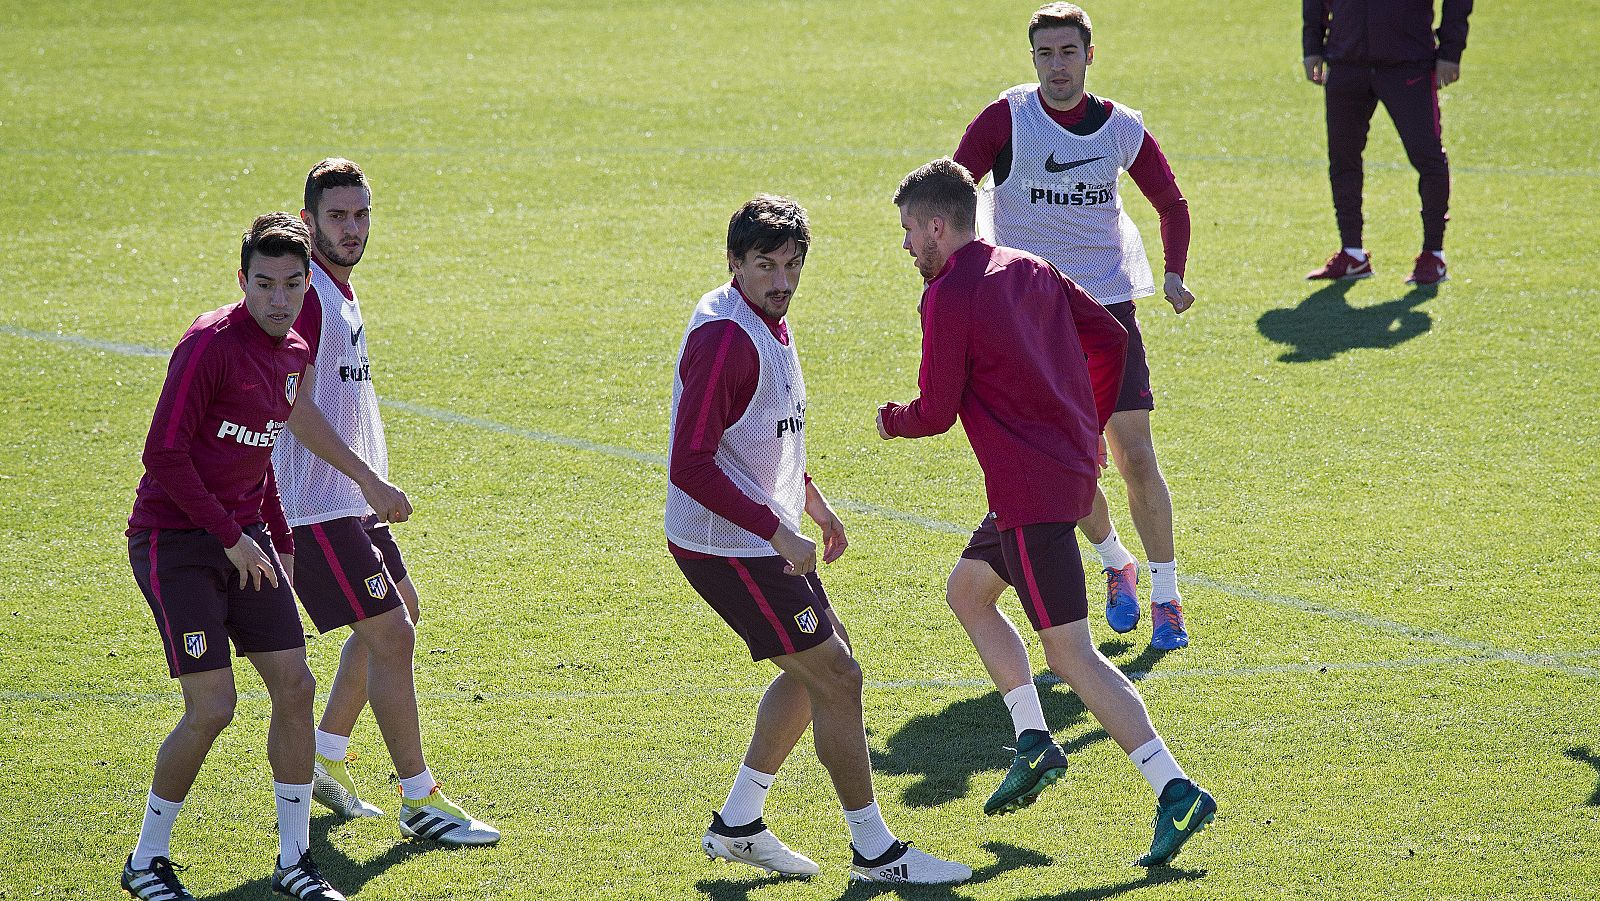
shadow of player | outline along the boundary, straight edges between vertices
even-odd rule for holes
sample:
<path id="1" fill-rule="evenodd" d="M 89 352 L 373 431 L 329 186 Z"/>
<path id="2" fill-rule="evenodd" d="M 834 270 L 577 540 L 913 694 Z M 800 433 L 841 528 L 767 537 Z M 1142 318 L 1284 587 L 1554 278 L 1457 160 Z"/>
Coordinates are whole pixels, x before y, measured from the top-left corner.
<path id="1" fill-rule="evenodd" d="M 990 841 L 981 846 L 996 858 L 991 864 L 974 868 L 973 877 L 962 885 L 979 884 L 1016 869 L 1049 867 L 1054 862 L 1049 856 L 1040 852 L 1003 842 Z M 840 900 L 877 897 L 890 892 L 907 898 L 955 901 L 963 896 L 953 894 L 961 885 L 913 886 L 877 883 L 852 883 L 838 896 Z M 727 879 L 702 880 L 695 885 L 703 895 L 713 901 L 749 901 L 753 893 L 767 886 L 794 880 L 795 877 L 765 876 L 749 880 Z M 828 874 L 812 878 L 813 882 L 831 881 Z"/>
<path id="2" fill-rule="evenodd" d="M 1587 764 L 1600 772 L 1600 755 L 1596 755 L 1590 748 L 1585 746 L 1569 748 L 1563 753 L 1570 759 Z M 1598 784 L 1585 803 L 1589 806 L 1600 807 L 1600 784 Z"/>
<path id="3" fill-rule="evenodd" d="M 958 901 L 968 896 L 959 893 L 962 888 L 983 883 L 1011 871 L 1021 869 L 1044 869 L 1055 863 L 1050 857 L 1039 852 L 1001 842 L 987 842 L 982 846 L 997 857 L 994 863 L 974 870 L 973 877 L 961 885 L 913 886 L 876 883 L 854 883 L 838 896 L 839 901 L 853 901 L 891 895 L 907 899 L 935 901 Z M 1095 901 L 1116 896 L 1142 887 L 1198 880 L 1206 875 L 1206 871 L 1169 868 L 1142 871 L 1138 877 L 1112 885 L 1017 898 L 1016 901 Z M 1055 873 L 1048 871 L 1039 875 L 1040 881 L 1054 881 Z M 1070 870 L 1062 870 L 1059 874 L 1062 882 L 1070 878 Z"/>
<path id="4" fill-rule="evenodd" d="M 969 795 L 972 774 L 989 770 L 1004 770 L 1010 763 L 1010 754 L 1002 748 L 1015 740 L 1003 700 L 996 690 L 978 697 L 958 701 L 935 713 L 914 717 L 888 738 L 884 752 L 873 751 L 873 770 L 886 775 L 915 775 L 923 777 L 903 790 L 902 802 L 909 807 L 932 807 Z M 1090 717 L 1078 696 L 1050 674 L 1036 679 L 1046 720 L 1056 734 L 1076 726 Z M 1144 645 L 1140 654 L 1117 665 L 1127 673 L 1146 674 L 1166 652 Z M 1110 737 L 1097 727 L 1062 744 L 1068 754 Z M 1126 640 L 1116 639 L 1100 644 L 1101 653 L 1112 659 L 1133 647 Z"/>
<path id="5" fill-rule="evenodd" d="M 472 853 L 472 849 L 449 847 L 421 841 L 401 840 L 376 857 L 359 863 L 344 855 L 329 839 L 331 829 L 345 822 L 332 815 L 313 816 L 311 823 L 311 843 L 314 858 L 320 870 L 332 886 L 348 896 L 353 896 L 369 882 L 392 867 L 412 857 L 429 852 Z M 205 896 L 213 901 L 259 901 L 266 898 L 283 897 L 270 891 L 270 874 L 264 878 L 244 883 L 224 892 Z M 275 856 L 275 852 L 267 852 L 267 861 Z"/>
<path id="6" fill-rule="evenodd" d="M 1339 353 L 1362 348 L 1383 349 L 1391 348 L 1427 332 L 1432 326 L 1431 315 L 1414 307 L 1437 294 L 1437 286 L 1417 286 L 1399 298 L 1372 306 L 1352 307 L 1345 298 L 1355 282 L 1343 281 L 1332 283 L 1315 291 L 1294 308 L 1268 310 L 1258 319 L 1257 328 L 1263 336 L 1274 342 L 1291 345 L 1294 349 L 1279 355 L 1279 362 L 1294 363 L 1330 360 Z"/>

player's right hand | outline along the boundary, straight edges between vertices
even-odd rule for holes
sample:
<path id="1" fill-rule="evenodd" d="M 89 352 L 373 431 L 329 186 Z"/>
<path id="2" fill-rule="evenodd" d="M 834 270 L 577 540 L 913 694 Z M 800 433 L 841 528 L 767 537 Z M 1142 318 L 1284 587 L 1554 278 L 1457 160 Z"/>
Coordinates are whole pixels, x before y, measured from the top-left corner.
<path id="1" fill-rule="evenodd" d="M 230 562 L 239 573 L 241 590 L 249 586 L 252 590 L 260 590 L 263 577 L 274 588 L 278 587 L 277 571 L 272 560 L 249 534 L 241 534 L 240 539 L 231 547 L 224 549 Z"/>
<path id="2" fill-rule="evenodd" d="M 783 571 L 789 575 L 804 575 L 814 571 L 816 567 L 816 542 L 781 525 L 770 541 L 774 548 L 787 561 Z"/>
<path id="3" fill-rule="evenodd" d="M 1319 55 L 1312 55 L 1304 58 L 1303 62 L 1307 79 L 1313 83 L 1320 85 L 1326 84 L 1326 62 L 1324 57 Z"/>
<path id="4" fill-rule="evenodd" d="M 400 523 L 408 520 L 413 510 L 403 490 L 375 475 L 369 480 L 360 485 L 364 498 L 374 511 L 380 520 L 387 523 Z"/>

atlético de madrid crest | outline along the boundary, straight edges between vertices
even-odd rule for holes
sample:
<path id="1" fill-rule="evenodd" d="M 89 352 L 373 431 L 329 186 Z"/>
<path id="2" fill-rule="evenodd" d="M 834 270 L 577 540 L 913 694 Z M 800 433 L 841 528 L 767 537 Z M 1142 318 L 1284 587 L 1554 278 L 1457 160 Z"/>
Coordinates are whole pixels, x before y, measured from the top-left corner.
<path id="1" fill-rule="evenodd" d="M 295 372 L 287 374 L 285 388 L 285 395 L 287 400 L 290 404 L 294 403 L 296 398 L 298 385 L 301 373 Z"/>
<path id="2" fill-rule="evenodd" d="M 794 617 L 797 624 L 801 631 L 806 634 L 815 634 L 818 627 L 818 618 L 812 607 L 808 606 Z"/>
<path id="3" fill-rule="evenodd" d="M 185 652 L 194 659 L 201 659 L 207 650 L 207 640 L 204 632 L 186 632 L 183 637 Z"/>

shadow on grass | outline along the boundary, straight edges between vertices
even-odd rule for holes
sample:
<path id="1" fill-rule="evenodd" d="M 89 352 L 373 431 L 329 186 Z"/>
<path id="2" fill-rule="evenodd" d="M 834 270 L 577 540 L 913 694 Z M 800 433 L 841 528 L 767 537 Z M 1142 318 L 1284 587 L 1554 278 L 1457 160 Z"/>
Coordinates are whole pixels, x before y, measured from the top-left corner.
<path id="1" fill-rule="evenodd" d="M 1596 755 L 1589 747 L 1585 746 L 1569 748 L 1564 752 L 1567 757 L 1575 761 L 1586 764 L 1600 771 L 1600 755 Z M 1585 803 L 1589 806 L 1600 807 L 1600 784 L 1598 784 Z"/>
<path id="2" fill-rule="evenodd" d="M 1294 363 L 1330 360 L 1339 353 L 1361 348 L 1382 349 L 1391 348 L 1427 332 L 1432 326 L 1431 315 L 1415 307 L 1437 294 L 1438 286 L 1420 286 L 1411 289 L 1400 298 L 1375 305 L 1356 308 L 1349 305 L 1345 297 L 1355 283 L 1345 281 L 1332 283 L 1313 292 L 1294 308 L 1268 310 L 1258 319 L 1257 328 L 1263 336 L 1277 343 L 1292 345 L 1294 349 L 1279 355 L 1279 362 Z"/>
<path id="3" fill-rule="evenodd" d="M 1003 842 L 986 842 L 982 847 L 996 857 L 992 863 L 975 869 L 972 877 L 965 885 L 980 884 L 1012 870 L 1049 867 L 1054 861 L 1049 856 L 1040 852 Z M 839 899 L 875 898 L 888 893 L 915 899 L 944 899 L 954 901 L 963 897 L 954 893 L 961 888 L 955 885 L 929 886 L 912 886 L 872 883 L 848 883 Z M 783 877 L 770 876 L 751 880 L 726 879 L 702 880 L 695 885 L 702 894 L 713 901 L 749 901 L 753 893 L 767 886 L 787 880 Z M 824 884 L 832 879 L 826 874 L 811 879 Z"/>
<path id="4" fill-rule="evenodd" d="M 873 771 L 887 775 L 923 777 L 905 788 L 901 800 L 906 806 L 921 808 L 932 807 L 969 795 L 973 773 L 1010 766 L 1010 754 L 1002 748 L 1015 738 L 1003 701 L 997 691 L 953 703 L 936 713 L 914 717 L 887 739 L 885 752 L 873 751 Z M 1090 716 L 1077 695 L 1058 682 L 1041 683 L 1040 697 L 1047 721 L 1055 734 L 1078 725 Z M 1147 673 L 1166 652 L 1144 646 L 1139 655 L 1117 665 L 1127 673 Z M 1075 751 L 1110 737 L 1097 727 L 1063 744 L 1069 756 Z M 1132 646 L 1126 640 L 1116 639 L 1101 644 L 1100 651 L 1110 659 L 1127 652 Z"/>
<path id="5" fill-rule="evenodd" d="M 311 824 L 311 844 L 314 861 L 332 886 L 348 896 L 354 896 L 370 881 L 394 866 L 420 854 L 429 853 L 473 853 L 471 848 L 451 848 L 424 842 L 402 839 L 375 858 L 359 863 L 342 854 L 329 840 L 329 831 L 344 822 L 334 815 L 313 816 Z M 269 874 L 260 879 L 244 883 L 224 892 L 206 896 L 213 901 L 263 901 L 267 899 L 284 897 L 271 892 Z M 273 850 L 262 856 L 264 864 L 273 857 Z"/>
<path id="6" fill-rule="evenodd" d="M 972 879 L 962 885 L 914 886 L 873 883 L 853 883 L 838 896 L 839 901 L 853 901 L 891 896 L 918 901 L 961 901 L 968 896 L 961 894 L 963 887 L 983 883 L 1011 871 L 1022 869 L 1043 869 L 1055 862 L 1049 857 L 1039 852 L 1000 842 L 987 842 L 982 846 L 997 857 L 994 863 L 974 870 Z M 1144 887 L 1179 882 L 1192 882 L 1204 877 L 1207 871 L 1169 868 L 1140 871 L 1139 876 L 1111 885 L 1026 896 L 1015 901 L 1095 901 L 1113 897 Z M 1070 880 L 1070 870 L 1058 870 L 1047 870 L 1035 877 L 1040 881 Z"/>

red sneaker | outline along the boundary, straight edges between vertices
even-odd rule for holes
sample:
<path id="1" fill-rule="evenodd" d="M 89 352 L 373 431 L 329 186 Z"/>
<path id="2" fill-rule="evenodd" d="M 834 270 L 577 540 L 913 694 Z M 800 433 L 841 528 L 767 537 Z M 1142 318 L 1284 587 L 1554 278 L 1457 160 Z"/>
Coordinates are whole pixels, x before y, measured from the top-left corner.
<path id="1" fill-rule="evenodd" d="M 1412 274 L 1405 280 L 1405 284 L 1423 287 L 1437 284 L 1448 280 L 1447 268 L 1445 262 L 1433 253 L 1425 251 L 1416 258 Z"/>
<path id="2" fill-rule="evenodd" d="M 1330 257 L 1323 267 L 1307 274 L 1306 280 L 1357 280 L 1373 276 L 1372 258 L 1369 253 L 1364 260 L 1358 261 L 1342 249 Z"/>

